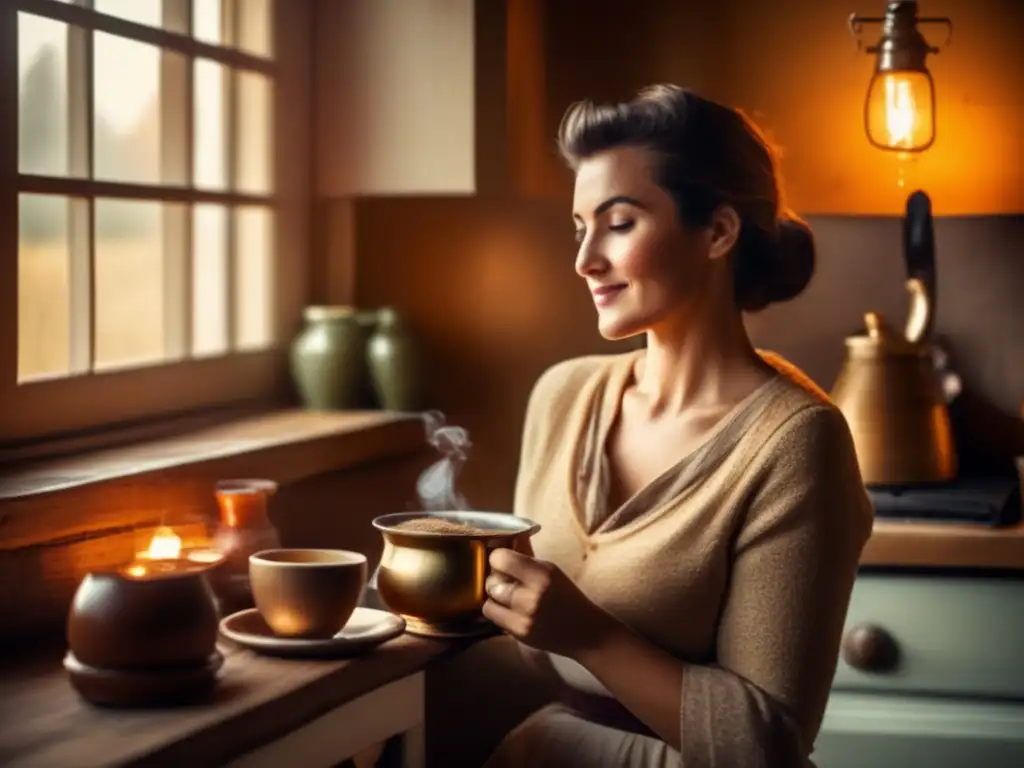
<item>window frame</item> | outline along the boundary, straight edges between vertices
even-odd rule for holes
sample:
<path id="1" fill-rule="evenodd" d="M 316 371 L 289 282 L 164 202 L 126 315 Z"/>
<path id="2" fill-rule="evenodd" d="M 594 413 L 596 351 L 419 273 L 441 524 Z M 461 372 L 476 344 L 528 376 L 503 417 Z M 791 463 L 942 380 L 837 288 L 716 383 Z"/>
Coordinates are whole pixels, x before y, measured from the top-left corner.
<path id="1" fill-rule="evenodd" d="M 286 344 L 297 328 L 309 293 L 311 196 L 310 97 L 312 26 L 310 0 L 272 0 L 272 59 L 266 59 L 232 48 L 216 46 L 179 33 L 93 12 L 91 0 L 16 0 L 0 3 L 0 448 L 223 406 L 279 400 L 287 388 Z M 270 204 L 276 215 L 271 245 L 273 306 L 271 319 L 272 347 L 255 351 L 231 350 L 217 357 L 190 358 L 187 340 L 177 340 L 179 357 L 130 368 L 75 372 L 64 377 L 18 383 L 18 192 L 97 196 L 187 203 Z M 138 184 L 19 174 L 19 117 L 18 12 L 29 13 L 84 28 L 90 40 L 93 32 L 107 32 L 186 55 L 189 99 L 196 56 L 268 75 L 273 79 L 271 166 L 273 189 L 268 197 L 160 184 Z M 179 12 L 191 13 L 191 0 L 170 0 L 169 5 Z M 191 153 L 191 120 L 186 150 Z M 87 89 L 91 91 L 91 73 L 86 73 Z"/>

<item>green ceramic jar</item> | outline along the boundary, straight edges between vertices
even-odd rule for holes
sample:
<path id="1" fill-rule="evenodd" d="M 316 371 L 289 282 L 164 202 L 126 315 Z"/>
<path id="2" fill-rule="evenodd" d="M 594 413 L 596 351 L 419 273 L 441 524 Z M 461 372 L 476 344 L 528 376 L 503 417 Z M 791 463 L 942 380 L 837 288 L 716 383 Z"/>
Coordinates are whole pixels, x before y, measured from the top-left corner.
<path id="1" fill-rule="evenodd" d="M 381 308 L 377 314 L 376 328 L 367 345 L 367 358 L 374 391 L 381 406 L 386 410 L 409 412 L 421 409 L 421 377 L 418 350 L 400 314 L 392 308 Z"/>
<path id="2" fill-rule="evenodd" d="M 292 374 L 303 406 L 313 410 L 334 410 L 357 409 L 363 406 L 366 374 L 366 334 L 364 328 L 358 321 L 355 309 L 347 306 L 309 306 L 303 313 L 306 326 L 293 342 L 290 353 Z"/>

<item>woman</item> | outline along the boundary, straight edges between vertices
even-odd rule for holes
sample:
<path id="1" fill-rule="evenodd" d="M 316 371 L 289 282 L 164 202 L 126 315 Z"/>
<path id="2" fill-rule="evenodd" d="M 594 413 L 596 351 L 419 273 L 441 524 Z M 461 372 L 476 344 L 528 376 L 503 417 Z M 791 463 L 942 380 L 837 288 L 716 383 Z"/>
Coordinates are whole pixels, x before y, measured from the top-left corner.
<path id="1" fill-rule="evenodd" d="M 756 127 L 743 115 L 676 86 L 646 88 L 634 101 L 613 106 L 575 105 L 560 127 L 560 148 L 576 174 L 573 217 L 580 245 L 575 266 L 594 298 L 601 335 L 612 340 L 646 333 L 646 350 L 622 355 L 585 357 L 556 365 L 538 380 L 528 405 L 515 511 L 542 524 L 530 552 L 493 552 L 484 613 L 565 685 L 566 699 L 529 717 L 500 745 L 489 766 L 670 766 L 732 768 L 808 765 L 837 663 L 841 632 L 858 562 L 873 520 L 846 422 L 827 397 L 793 366 L 753 349 L 740 315 L 795 297 L 812 278 L 815 248 L 808 226 L 784 208 L 774 154 Z"/>

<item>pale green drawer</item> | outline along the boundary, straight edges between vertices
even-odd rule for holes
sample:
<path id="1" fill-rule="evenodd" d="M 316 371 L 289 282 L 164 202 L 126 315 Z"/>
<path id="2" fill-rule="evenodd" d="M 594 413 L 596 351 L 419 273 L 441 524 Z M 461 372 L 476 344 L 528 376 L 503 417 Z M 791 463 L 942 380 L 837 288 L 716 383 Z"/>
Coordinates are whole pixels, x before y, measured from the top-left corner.
<path id="1" fill-rule="evenodd" d="M 1019 768 L 1024 765 L 1024 703 L 986 702 L 850 693 L 832 693 L 812 757 L 817 768 Z"/>
<path id="2" fill-rule="evenodd" d="M 884 631 L 898 650 L 896 666 L 886 669 L 857 668 L 848 663 L 849 653 L 841 657 L 833 687 L 837 691 L 870 691 L 1018 699 L 1024 701 L 1024 580 L 964 577 L 885 574 L 866 572 L 857 577 L 846 623 L 844 645 L 858 626 L 872 625 Z"/>

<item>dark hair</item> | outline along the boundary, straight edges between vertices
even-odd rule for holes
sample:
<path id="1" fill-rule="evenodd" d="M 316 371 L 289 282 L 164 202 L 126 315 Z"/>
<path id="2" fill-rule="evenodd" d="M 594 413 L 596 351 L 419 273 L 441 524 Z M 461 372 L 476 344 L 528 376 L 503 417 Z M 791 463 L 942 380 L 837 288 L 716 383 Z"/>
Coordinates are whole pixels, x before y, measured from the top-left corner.
<path id="1" fill-rule="evenodd" d="M 776 154 L 758 127 L 740 111 L 722 105 L 675 85 L 655 85 L 643 89 L 633 101 L 603 106 L 586 101 L 572 105 L 562 120 L 558 137 L 561 154 L 574 170 L 581 161 L 602 151 L 627 145 L 649 148 L 661 158 L 658 182 L 674 199 L 681 222 L 694 227 L 709 226 L 713 212 L 722 204 L 733 206 L 741 220 L 741 231 L 733 256 L 734 298 L 741 311 L 755 312 L 773 303 L 793 299 L 807 286 L 814 272 L 815 248 L 810 228 L 784 205 Z"/>

